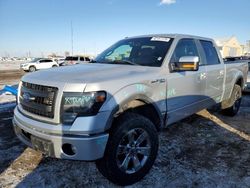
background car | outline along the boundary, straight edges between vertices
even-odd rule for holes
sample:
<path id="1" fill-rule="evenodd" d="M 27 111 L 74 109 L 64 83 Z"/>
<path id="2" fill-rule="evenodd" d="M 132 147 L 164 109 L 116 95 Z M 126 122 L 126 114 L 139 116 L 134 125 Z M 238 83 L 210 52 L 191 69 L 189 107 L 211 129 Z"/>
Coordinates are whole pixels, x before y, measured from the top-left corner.
<path id="1" fill-rule="evenodd" d="M 71 65 L 83 63 L 88 63 L 90 62 L 90 58 L 85 56 L 68 56 L 66 57 L 64 62 L 60 64 L 60 66 L 69 65 Z"/>
<path id="2" fill-rule="evenodd" d="M 53 58 L 53 61 L 57 62 L 58 66 L 59 65 L 65 62 L 65 58 Z"/>
<path id="3" fill-rule="evenodd" d="M 20 68 L 24 70 L 24 71 L 33 72 L 37 70 L 44 69 L 52 68 L 53 67 L 57 67 L 59 66 L 57 62 L 53 61 L 52 59 L 42 58 L 36 58 L 31 61 L 26 63 L 22 63 L 20 66 Z"/>

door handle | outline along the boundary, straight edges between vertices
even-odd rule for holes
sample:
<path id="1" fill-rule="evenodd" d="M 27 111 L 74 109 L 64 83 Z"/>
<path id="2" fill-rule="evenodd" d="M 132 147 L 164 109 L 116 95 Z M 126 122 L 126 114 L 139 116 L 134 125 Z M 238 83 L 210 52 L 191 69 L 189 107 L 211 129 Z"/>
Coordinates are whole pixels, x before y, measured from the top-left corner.
<path id="1" fill-rule="evenodd" d="M 205 73 L 200 73 L 199 78 L 199 80 L 203 80 L 207 78 L 207 74 Z"/>
<path id="2" fill-rule="evenodd" d="M 217 79 L 223 79 L 224 77 L 224 71 L 222 69 L 219 73 L 219 77 L 218 75 Z"/>
<path id="3" fill-rule="evenodd" d="M 224 76 L 224 71 L 222 69 L 219 73 L 220 76 Z"/>

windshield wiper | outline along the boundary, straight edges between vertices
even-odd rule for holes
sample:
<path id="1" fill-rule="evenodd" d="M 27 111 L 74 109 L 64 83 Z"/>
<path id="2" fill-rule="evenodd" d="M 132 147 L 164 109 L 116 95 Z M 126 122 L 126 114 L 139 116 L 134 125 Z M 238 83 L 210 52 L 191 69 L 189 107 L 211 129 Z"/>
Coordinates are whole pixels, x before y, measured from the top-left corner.
<path id="1" fill-rule="evenodd" d="M 111 62 L 113 63 L 117 63 L 126 64 L 135 65 L 139 65 L 131 61 L 127 60 L 115 60 L 113 61 Z"/>

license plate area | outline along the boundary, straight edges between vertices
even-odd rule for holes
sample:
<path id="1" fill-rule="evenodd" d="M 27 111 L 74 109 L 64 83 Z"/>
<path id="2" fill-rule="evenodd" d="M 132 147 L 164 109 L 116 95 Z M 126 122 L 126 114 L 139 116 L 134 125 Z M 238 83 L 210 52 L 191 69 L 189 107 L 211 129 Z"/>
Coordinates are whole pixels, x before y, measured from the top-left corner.
<path id="1" fill-rule="evenodd" d="M 54 156 L 54 150 L 53 143 L 47 140 L 42 139 L 35 136 L 31 135 L 31 139 L 32 147 L 36 150 L 40 151 L 46 155 L 50 156 Z"/>

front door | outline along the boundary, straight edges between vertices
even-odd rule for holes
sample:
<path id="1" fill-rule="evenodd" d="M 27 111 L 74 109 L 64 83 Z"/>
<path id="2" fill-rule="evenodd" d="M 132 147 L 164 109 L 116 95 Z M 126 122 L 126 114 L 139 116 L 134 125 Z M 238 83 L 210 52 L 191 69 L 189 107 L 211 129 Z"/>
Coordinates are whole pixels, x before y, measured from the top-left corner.
<path id="1" fill-rule="evenodd" d="M 205 93 L 206 85 L 206 70 L 205 66 L 200 66 L 198 71 L 193 71 L 173 72 L 168 75 L 167 80 L 167 103 L 168 119 L 167 124 L 170 124 L 174 122 L 184 118 L 204 108 L 203 106 L 206 99 Z M 196 41 L 192 39 L 180 39 L 176 46 L 171 58 L 170 63 L 178 62 L 181 57 L 186 56 L 198 56 L 200 60 L 200 65 L 204 64 L 201 59 L 196 45 Z"/>

